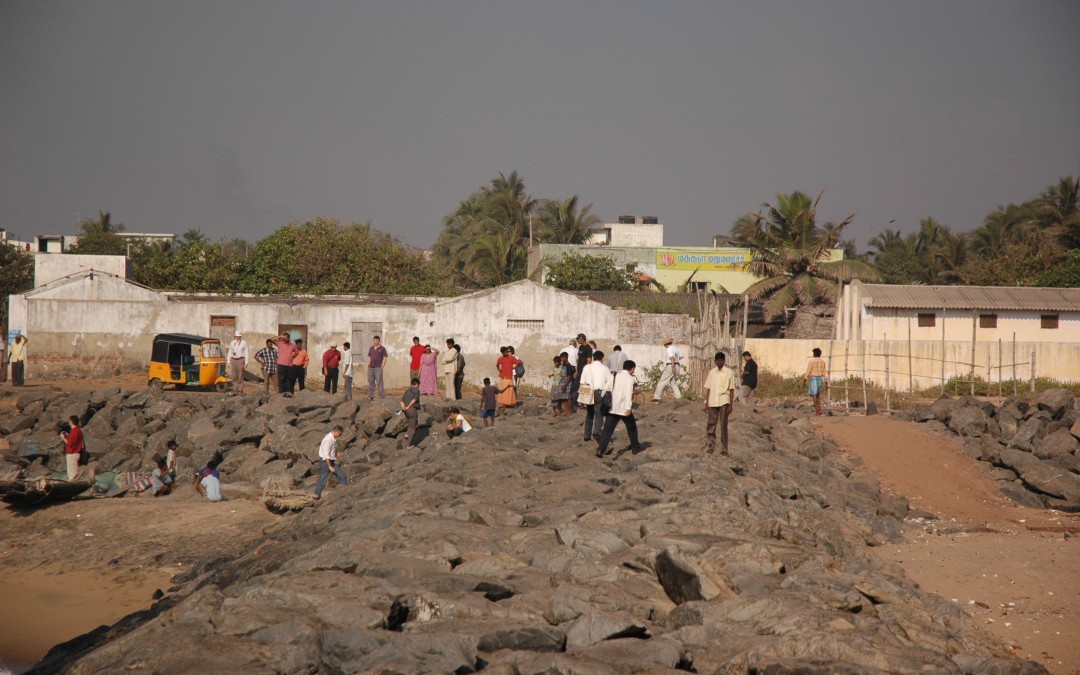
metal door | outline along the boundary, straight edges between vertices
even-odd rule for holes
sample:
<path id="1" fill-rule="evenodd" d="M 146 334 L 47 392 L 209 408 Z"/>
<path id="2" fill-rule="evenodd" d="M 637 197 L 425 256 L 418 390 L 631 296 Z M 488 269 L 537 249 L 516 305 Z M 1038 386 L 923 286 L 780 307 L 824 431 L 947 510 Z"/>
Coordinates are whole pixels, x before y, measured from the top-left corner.
<path id="1" fill-rule="evenodd" d="M 368 350 L 372 345 L 373 338 L 377 335 L 384 338 L 382 331 L 382 322 L 353 322 L 351 343 L 355 366 L 366 368 L 368 362 L 367 360 Z M 385 338 L 381 341 L 385 344 Z"/>

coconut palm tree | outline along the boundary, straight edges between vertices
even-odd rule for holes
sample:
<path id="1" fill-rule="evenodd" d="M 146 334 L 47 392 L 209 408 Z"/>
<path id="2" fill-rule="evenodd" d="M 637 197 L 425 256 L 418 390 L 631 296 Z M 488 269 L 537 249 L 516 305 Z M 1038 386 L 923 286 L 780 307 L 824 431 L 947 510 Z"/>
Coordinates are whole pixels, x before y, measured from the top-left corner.
<path id="1" fill-rule="evenodd" d="M 751 259 L 744 267 L 760 279 L 745 292 L 752 298 L 766 298 L 765 310 L 774 317 L 790 307 L 835 302 L 842 283 L 853 279 L 876 280 L 878 275 L 869 264 L 856 260 L 830 260 L 832 249 L 839 244 L 844 228 L 853 221 L 855 214 L 851 214 L 838 224 L 826 223 L 820 226 L 816 222 L 816 209 L 825 191 L 812 200 L 804 193 L 797 191 L 789 194 L 777 193 L 775 205 L 763 204 L 763 210 L 738 218 L 732 229 L 732 237 L 751 251 Z"/>
<path id="2" fill-rule="evenodd" d="M 591 229 L 602 222 L 600 218 L 591 212 L 592 204 L 587 204 L 579 208 L 578 204 L 579 196 L 575 195 L 565 200 L 542 200 L 537 215 L 539 223 L 538 239 L 543 242 L 557 244 L 584 244 L 590 236 Z"/>

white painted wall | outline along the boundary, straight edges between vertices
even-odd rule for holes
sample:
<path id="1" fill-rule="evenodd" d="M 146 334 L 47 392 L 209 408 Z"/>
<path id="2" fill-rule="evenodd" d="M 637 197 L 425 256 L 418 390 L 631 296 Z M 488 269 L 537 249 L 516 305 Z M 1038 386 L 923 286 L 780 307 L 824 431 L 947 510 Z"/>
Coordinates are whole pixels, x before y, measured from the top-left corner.
<path id="1" fill-rule="evenodd" d="M 52 281 L 83 271 L 91 269 L 101 271 L 123 278 L 127 278 L 128 262 L 126 256 L 86 255 L 46 253 L 34 253 L 35 267 L 35 287 L 39 287 L 47 284 Z"/>

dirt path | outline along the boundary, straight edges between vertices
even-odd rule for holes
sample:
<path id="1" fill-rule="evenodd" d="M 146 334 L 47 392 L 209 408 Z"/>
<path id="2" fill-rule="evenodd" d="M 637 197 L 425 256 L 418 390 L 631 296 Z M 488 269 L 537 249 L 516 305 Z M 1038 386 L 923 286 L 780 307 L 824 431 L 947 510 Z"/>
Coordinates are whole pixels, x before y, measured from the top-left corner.
<path id="1" fill-rule="evenodd" d="M 907 496 L 913 508 L 935 514 L 939 520 L 911 520 L 905 523 L 906 543 L 881 547 L 879 555 L 903 566 L 908 575 L 924 588 L 964 606 L 965 610 L 989 631 L 1007 643 L 1018 656 L 1040 662 L 1054 674 L 1080 674 L 1080 516 L 1020 507 L 1001 495 L 987 465 L 961 454 L 955 437 L 932 434 L 913 424 L 882 416 L 866 417 L 816 417 L 817 427 L 848 452 L 864 459 L 861 470 L 877 476 L 886 491 Z"/>

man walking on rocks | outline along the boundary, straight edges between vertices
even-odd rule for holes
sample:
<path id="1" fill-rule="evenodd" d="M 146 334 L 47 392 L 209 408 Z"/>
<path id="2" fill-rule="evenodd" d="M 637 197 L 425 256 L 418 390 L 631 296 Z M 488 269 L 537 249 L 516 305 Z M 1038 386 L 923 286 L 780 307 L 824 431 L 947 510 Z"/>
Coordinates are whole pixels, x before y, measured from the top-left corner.
<path id="1" fill-rule="evenodd" d="M 659 403 L 665 389 L 670 386 L 676 399 L 681 399 L 681 392 L 678 381 L 681 354 L 674 345 L 674 338 L 668 336 L 663 343 L 665 347 L 665 363 L 652 399 L 654 403 Z"/>
<path id="2" fill-rule="evenodd" d="M 754 409 L 754 394 L 757 384 L 757 364 L 753 359 L 749 351 L 744 351 L 742 355 L 743 361 L 741 384 L 739 391 L 739 400 L 748 406 L 748 410 L 752 412 Z"/>
<path id="3" fill-rule="evenodd" d="M 583 437 L 584 441 L 594 440 L 599 441 L 604 421 L 604 416 L 601 408 L 603 393 L 611 390 L 612 376 L 605 363 L 603 351 L 595 350 L 593 354 L 593 361 L 584 367 L 581 379 L 582 390 L 587 387 L 590 391 L 589 398 L 584 400 L 584 391 L 580 391 L 579 395 L 583 397 L 582 405 L 586 406 L 586 415 L 583 428 Z"/>
<path id="4" fill-rule="evenodd" d="M 621 419 L 624 424 L 629 438 L 631 451 L 637 453 L 642 449 L 638 437 L 636 423 L 632 410 L 635 379 L 634 374 L 636 367 L 635 361 L 627 360 L 624 364 L 623 369 L 614 379 L 612 387 L 612 406 L 610 412 L 606 415 L 596 454 L 598 458 L 608 453 L 607 449 L 615 428 Z"/>
<path id="5" fill-rule="evenodd" d="M 809 360 L 806 372 L 804 376 L 804 384 L 808 385 L 808 394 L 812 397 L 816 416 L 822 416 L 820 397 L 822 390 L 828 388 L 827 373 L 827 367 L 825 361 L 821 358 L 821 350 L 815 347 L 812 351 L 813 357 Z"/>
<path id="6" fill-rule="evenodd" d="M 332 473 L 337 476 L 340 485 L 348 485 L 348 480 L 337 461 L 337 440 L 343 433 L 343 426 L 335 425 L 331 431 L 323 438 L 319 450 L 321 469 L 320 477 L 315 489 L 315 499 L 320 499 Z"/>
<path id="7" fill-rule="evenodd" d="M 721 455 L 728 455 L 729 450 L 728 441 L 728 423 L 732 402 L 734 398 L 735 378 L 734 373 L 725 366 L 726 357 L 722 351 L 717 351 L 714 358 L 715 367 L 709 372 L 704 385 L 706 397 L 705 409 L 708 414 L 706 431 L 707 439 L 706 453 L 713 454 L 716 446 L 716 428 L 720 425 Z"/>
<path id="8" fill-rule="evenodd" d="M 612 354 L 607 357 L 607 365 L 612 378 L 622 370 L 623 365 L 627 359 L 627 355 L 622 350 L 621 345 L 614 345 Z"/>
<path id="9" fill-rule="evenodd" d="M 352 400 L 353 396 L 353 356 L 350 342 L 344 342 L 343 345 L 344 350 L 342 354 L 340 366 L 343 377 L 344 387 L 344 400 Z"/>
<path id="10" fill-rule="evenodd" d="M 400 402 L 401 409 L 408 421 L 408 427 L 406 435 L 407 449 L 412 449 L 416 447 L 415 442 L 415 436 L 417 428 L 418 416 L 420 408 L 420 381 L 418 377 L 414 377 L 411 381 L 410 387 L 406 389 Z"/>
<path id="11" fill-rule="evenodd" d="M 265 382 L 265 390 L 267 394 L 271 394 L 273 389 L 272 382 L 277 379 L 278 365 L 278 352 L 274 345 L 273 340 L 267 339 L 264 348 L 258 351 L 255 356 L 255 360 L 260 364 L 260 368 Z"/>
<path id="12" fill-rule="evenodd" d="M 234 332 L 234 338 L 229 348 L 228 371 L 232 386 L 232 395 L 243 395 L 246 366 L 249 355 L 248 346 L 242 336 L 242 332 L 238 330 Z"/>
<path id="13" fill-rule="evenodd" d="M 385 395 L 383 375 L 383 367 L 388 355 L 387 350 L 381 344 L 381 340 L 380 336 L 374 336 L 372 345 L 369 349 L 368 355 L 369 359 L 367 371 L 368 383 L 368 400 L 373 402 L 376 390 L 380 399 L 384 399 Z"/>

